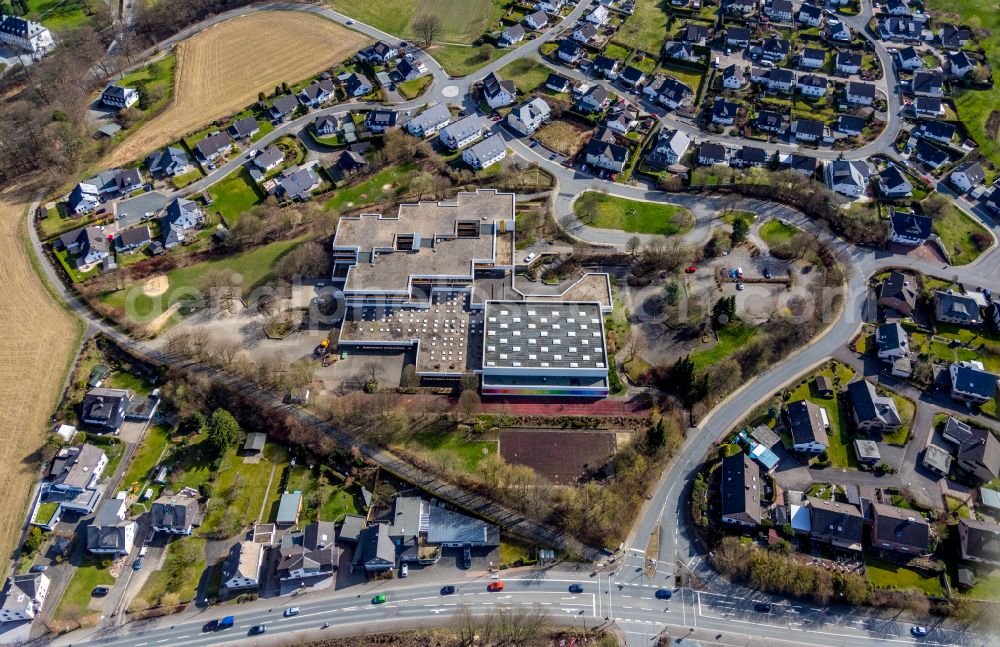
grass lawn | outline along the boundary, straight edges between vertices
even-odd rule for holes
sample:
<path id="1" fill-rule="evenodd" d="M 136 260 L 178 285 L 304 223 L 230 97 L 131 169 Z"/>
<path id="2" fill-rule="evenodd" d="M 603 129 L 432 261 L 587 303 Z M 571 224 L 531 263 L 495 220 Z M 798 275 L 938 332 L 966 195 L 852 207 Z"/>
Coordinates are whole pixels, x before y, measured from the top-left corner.
<path id="1" fill-rule="evenodd" d="M 181 189 L 199 180 L 203 177 L 202 171 L 197 167 L 193 170 L 176 176 L 170 179 L 171 183 L 175 189 Z"/>
<path id="2" fill-rule="evenodd" d="M 335 10 L 376 28 L 398 36 L 408 35 L 408 28 L 419 4 L 418 0 L 380 0 L 376 2 L 358 2 L 354 0 L 328 0 L 329 6 Z"/>
<path id="3" fill-rule="evenodd" d="M 702 371 L 713 365 L 723 361 L 734 354 L 758 334 L 756 328 L 739 324 L 728 326 L 717 331 L 719 340 L 712 348 L 691 353 L 690 358 L 694 363 L 697 371 Z"/>
<path id="4" fill-rule="evenodd" d="M 165 311 L 174 292 L 182 287 L 197 288 L 205 274 L 211 270 L 227 270 L 242 276 L 244 289 L 248 292 L 268 278 L 276 261 L 283 255 L 306 240 L 304 237 L 265 245 L 247 252 L 216 260 L 176 269 L 167 274 L 169 285 L 167 292 L 160 297 L 152 298 L 143 293 L 140 285 L 134 284 L 123 290 L 108 292 L 100 296 L 101 301 L 114 308 L 128 308 L 125 314 L 136 319 L 151 317 Z"/>
<path id="5" fill-rule="evenodd" d="M 347 188 L 337 190 L 332 198 L 324 202 L 324 208 L 344 211 L 384 200 L 391 200 L 403 194 L 408 189 L 409 183 L 416 174 L 416 166 L 413 162 L 387 168 L 361 183 Z"/>
<path id="6" fill-rule="evenodd" d="M 693 93 L 697 93 L 699 86 L 705 73 L 699 73 L 666 62 L 662 64 L 662 68 L 666 75 L 670 76 L 688 85 L 691 89 Z"/>
<path id="7" fill-rule="evenodd" d="M 534 138 L 547 148 L 568 157 L 575 156 L 583 145 L 583 141 L 592 131 L 577 123 L 565 120 L 556 119 L 543 126 L 535 133 Z"/>
<path id="8" fill-rule="evenodd" d="M 776 246 L 789 242 L 793 236 L 801 232 L 797 227 L 773 219 L 759 226 L 759 234 L 762 240 L 769 246 Z"/>
<path id="9" fill-rule="evenodd" d="M 586 223 L 598 228 L 623 230 L 623 231 L 649 234 L 672 235 L 689 231 L 694 223 L 694 216 L 685 208 L 663 203 L 636 201 L 598 193 L 597 198 L 597 214 L 593 221 Z M 579 217 L 581 199 L 573 203 Z"/>
<path id="10" fill-rule="evenodd" d="M 307 466 L 298 465 L 291 469 L 285 489 L 287 491 L 299 490 L 303 495 L 303 506 L 300 516 L 300 526 L 318 519 L 322 521 L 341 521 L 346 514 L 358 514 L 360 507 L 360 493 L 358 489 L 345 487 L 340 476 L 330 471 L 320 476 Z M 274 513 L 278 512 L 275 506 Z M 277 487 L 276 481 L 273 487 Z"/>
<path id="11" fill-rule="evenodd" d="M 157 111 L 168 103 L 172 97 L 174 86 L 174 74 L 176 66 L 176 55 L 171 54 L 162 58 L 123 76 L 119 83 L 126 86 L 134 86 L 139 82 L 145 83 L 147 90 L 156 100 L 149 105 L 145 112 L 146 116 Z M 115 136 L 120 139 L 124 138 L 124 130 Z M 130 132 L 136 130 L 136 124 L 126 130 Z"/>
<path id="12" fill-rule="evenodd" d="M 975 260 L 981 253 L 972 238 L 973 234 L 980 234 L 990 240 L 988 232 L 978 223 L 949 202 L 949 207 L 944 215 L 934 221 L 934 229 L 939 236 L 951 255 L 953 265 L 963 265 Z"/>
<path id="13" fill-rule="evenodd" d="M 501 566 L 511 566 L 519 561 L 523 564 L 527 564 L 532 561 L 530 547 L 521 543 L 512 540 L 502 539 L 499 548 L 499 560 Z"/>
<path id="14" fill-rule="evenodd" d="M 915 404 L 909 399 L 896 394 L 892 394 L 893 399 L 903 424 L 898 430 L 889 434 L 883 436 L 884 441 L 896 445 L 905 445 L 909 438 L 911 430 L 911 426 L 915 413 Z"/>
<path id="15" fill-rule="evenodd" d="M 471 474 L 478 473 L 476 466 L 486 455 L 498 452 L 498 444 L 496 438 L 471 439 L 449 429 L 441 429 L 417 433 L 408 441 L 406 448 L 418 454 L 422 454 L 462 472 Z"/>
<path id="16" fill-rule="evenodd" d="M 925 576 L 914 570 L 879 560 L 869 559 L 866 563 L 866 569 L 869 581 L 875 588 L 899 590 L 918 589 L 929 595 L 942 596 L 944 593 L 940 578 Z"/>
<path id="17" fill-rule="evenodd" d="M 263 201 L 265 197 L 245 169 L 241 168 L 240 170 L 228 176 L 208 189 L 214 203 L 208 208 L 221 214 L 227 226 L 232 227 L 242 214 L 255 205 Z"/>
<path id="18" fill-rule="evenodd" d="M 663 9 L 667 4 L 667 0 L 636 0 L 634 14 L 628 17 L 615 35 L 617 40 L 627 45 L 656 55 L 660 50 L 666 35 L 668 17 Z"/>
<path id="19" fill-rule="evenodd" d="M 994 572 L 987 576 L 981 578 L 970 590 L 962 592 L 955 588 L 954 589 L 960 597 L 997 602 L 1000 601 L 1000 572 Z"/>
<path id="20" fill-rule="evenodd" d="M 101 267 L 101 263 L 95 264 L 93 268 L 85 272 L 81 272 L 76 265 L 76 258 L 64 249 L 52 249 L 53 254 L 65 270 L 72 282 L 77 283 L 95 276 L 99 273 Z"/>
<path id="21" fill-rule="evenodd" d="M 1000 165 L 1000 141 L 997 136 L 999 113 L 991 120 L 991 116 L 1000 110 L 1000 86 L 994 84 L 989 90 L 970 90 L 955 88 L 952 95 L 961 119 L 984 154 L 996 165 Z M 995 5 L 977 0 L 930 0 L 925 6 L 941 21 L 954 21 L 959 24 L 969 26 L 986 36 L 980 43 L 985 49 L 990 66 L 994 70 L 1000 69 L 1000 15 Z"/>
<path id="22" fill-rule="evenodd" d="M 158 604 L 165 595 L 172 593 L 178 596 L 177 603 L 185 603 L 194 599 L 200 579 L 205 568 L 205 540 L 194 536 L 173 540 L 167 548 L 167 552 L 162 568 L 149 575 L 137 597 L 153 605 Z"/>
<path id="23" fill-rule="evenodd" d="M 519 58 L 501 68 L 498 72 L 501 78 L 513 80 L 519 93 L 526 95 L 544 83 L 549 74 L 549 69 L 534 59 Z"/>
<path id="24" fill-rule="evenodd" d="M 429 75 L 396 84 L 396 89 L 406 100 L 411 100 L 421 96 L 433 80 L 432 76 Z"/>
<path id="25" fill-rule="evenodd" d="M 95 624 L 99 617 L 99 612 L 90 611 L 86 608 L 92 597 L 91 593 L 96 586 L 113 586 L 115 579 L 104 565 L 104 561 L 97 561 L 86 556 L 75 570 L 53 614 L 53 619 L 57 621 L 78 618 L 83 626 Z"/>
<path id="26" fill-rule="evenodd" d="M 220 531 L 228 535 L 228 531 L 260 519 L 261 510 L 268 513 L 265 497 L 270 501 L 272 491 L 277 490 L 281 473 L 287 460 L 287 453 L 284 447 L 273 443 L 267 443 L 264 452 L 265 460 L 255 463 L 244 463 L 234 447 L 229 451 L 221 469 L 215 476 L 214 484 L 215 494 L 206 511 L 205 518 L 199 530 L 202 534 Z M 266 488 L 274 467 L 274 479 L 271 484 L 271 491 Z"/>
<path id="27" fill-rule="evenodd" d="M 130 487 L 136 483 L 137 491 L 141 491 L 145 484 L 151 476 L 151 471 L 158 462 L 162 452 L 167 446 L 170 428 L 164 425 L 150 425 L 143 440 L 125 474 L 122 482 L 125 487 Z"/>
<path id="28" fill-rule="evenodd" d="M 88 434 L 87 439 L 87 443 L 95 446 L 101 449 L 108 458 L 108 462 L 102 473 L 102 478 L 107 478 L 113 475 L 119 465 L 124 454 L 125 446 L 124 442 L 113 436 L 104 436 L 93 434 Z"/>
<path id="29" fill-rule="evenodd" d="M 845 424 L 841 422 L 841 396 L 847 396 L 835 389 L 834 398 L 824 398 L 815 393 L 814 388 L 815 378 L 820 375 L 827 377 L 833 384 L 835 373 L 839 378 L 840 386 L 845 385 L 856 375 L 851 368 L 838 362 L 834 362 L 833 367 L 827 367 L 815 374 L 808 376 L 804 382 L 791 391 L 788 401 L 808 400 L 827 410 L 831 428 L 828 434 L 830 442 L 827 453 L 833 467 L 841 467 L 858 468 L 858 463 Z"/>
<path id="30" fill-rule="evenodd" d="M 25 15 L 32 20 L 43 22 L 44 26 L 53 31 L 85 27 L 90 21 L 94 11 L 89 10 L 87 0 L 28 0 L 29 12 Z"/>
<path id="31" fill-rule="evenodd" d="M 468 75 L 480 68 L 505 54 L 508 50 L 495 47 L 488 59 L 483 59 L 479 48 L 461 45 L 441 44 L 436 44 L 429 49 L 429 53 L 444 69 L 449 75 L 457 77 Z"/>
<path id="32" fill-rule="evenodd" d="M 38 221 L 40 226 L 41 236 L 46 240 L 83 226 L 93 223 L 96 219 L 93 213 L 80 216 L 73 214 L 69 214 L 57 207 L 48 210 L 48 216 Z"/>

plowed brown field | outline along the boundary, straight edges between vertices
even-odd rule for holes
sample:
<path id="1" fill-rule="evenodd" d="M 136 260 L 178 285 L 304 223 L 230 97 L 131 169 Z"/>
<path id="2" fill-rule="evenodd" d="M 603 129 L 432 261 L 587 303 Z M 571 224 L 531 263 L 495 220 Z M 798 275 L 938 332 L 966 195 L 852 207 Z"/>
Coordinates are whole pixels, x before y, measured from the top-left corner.
<path id="1" fill-rule="evenodd" d="M 51 298 L 33 269 L 25 241 L 26 213 L 30 200 L 30 192 L 19 188 L 8 188 L 0 192 L 0 274 L 0 285 L 4 285 L 4 296 L 0 304 L 0 435 L 0 491 L 6 493 L 5 515 L 0 515 L 0 569 L 4 568 L 20 532 L 30 493 L 40 467 L 32 455 L 45 443 L 49 429 L 49 418 L 58 403 L 65 373 L 79 343 L 80 323 Z"/>
<path id="2" fill-rule="evenodd" d="M 261 12 L 228 20 L 195 35 L 177 46 L 177 67 L 173 100 L 164 111 L 145 124 L 112 152 L 104 166 L 117 166 L 130 162 L 215 120 L 238 111 L 253 102 L 261 91 L 268 93 L 283 82 L 294 83 L 317 73 L 343 60 L 369 41 L 366 37 L 320 17 L 298 12 Z"/>

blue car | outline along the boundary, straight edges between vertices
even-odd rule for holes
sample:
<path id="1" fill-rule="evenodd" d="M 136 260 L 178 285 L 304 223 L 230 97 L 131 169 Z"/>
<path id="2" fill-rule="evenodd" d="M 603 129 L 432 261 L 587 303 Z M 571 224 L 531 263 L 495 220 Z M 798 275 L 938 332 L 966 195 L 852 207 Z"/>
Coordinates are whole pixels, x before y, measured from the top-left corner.
<path id="1" fill-rule="evenodd" d="M 569 592 L 572 593 L 576 594 L 583 593 L 583 589 L 582 585 L 576 584 L 574 584 L 569 587 Z"/>
<path id="2" fill-rule="evenodd" d="M 672 599 L 672 591 L 665 589 L 658 589 L 655 594 L 656 599 L 667 600 Z"/>

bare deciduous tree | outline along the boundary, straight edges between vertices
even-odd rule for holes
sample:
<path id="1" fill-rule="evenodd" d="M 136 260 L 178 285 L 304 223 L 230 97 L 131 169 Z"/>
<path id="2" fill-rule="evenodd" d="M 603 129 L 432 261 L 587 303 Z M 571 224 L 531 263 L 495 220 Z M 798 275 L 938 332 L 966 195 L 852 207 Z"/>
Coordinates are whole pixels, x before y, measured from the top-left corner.
<path id="1" fill-rule="evenodd" d="M 441 21 L 436 15 L 430 14 L 423 14 L 416 19 L 413 25 L 416 32 L 423 40 L 425 45 L 430 45 L 441 30 Z"/>

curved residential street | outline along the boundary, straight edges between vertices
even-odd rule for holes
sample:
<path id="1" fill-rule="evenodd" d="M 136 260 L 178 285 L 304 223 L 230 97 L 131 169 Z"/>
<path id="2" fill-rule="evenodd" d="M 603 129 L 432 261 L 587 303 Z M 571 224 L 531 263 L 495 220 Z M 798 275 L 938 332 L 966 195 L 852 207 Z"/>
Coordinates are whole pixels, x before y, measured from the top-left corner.
<path id="1" fill-rule="evenodd" d="M 263 600 L 234 607 L 197 609 L 166 618 L 72 632 L 50 641 L 56 645 L 98 645 L 138 647 L 204 645 L 233 641 L 265 645 L 330 635 L 402 629 L 444 623 L 462 606 L 484 613 L 502 603 L 539 604 L 559 623 L 581 627 L 613 626 L 621 630 L 630 645 L 646 645 L 662 631 L 728 645 L 793 645 L 859 646 L 914 643 L 906 620 L 871 610 L 826 608 L 776 601 L 775 612 L 766 616 L 753 611 L 753 600 L 767 597 L 715 580 L 687 522 L 684 494 L 700 462 L 715 441 L 739 423 L 751 408 L 840 351 L 859 330 L 867 298 L 867 278 L 887 268 L 901 267 L 955 279 L 1000 293 L 1000 269 L 996 244 L 971 265 L 950 267 L 911 257 L 849 245 L 793 209 L 761 200 L 724 201 L 759 214 L 758 223 L 778 217 L 831 242 L 848 270 L 847 299 L 825 329 L 806 346 L 730 395 L 691 431 L 680 453 L 659 479 L 631 531 L 621 558 L 592 568 L 558 565 L 549 570 L 505 572 L 506 592 L 486 593 L 486 580 L 466 571 L 457 582 L 420 579 L 371 583 L 348 590 L 308 592 L 294 599 L 302 615 L 283 619 L 281 611 L 291 601 Z M 556 178 L 554 205 L 557 221 L 573 213 L 573 201 L 586 190 L 600 190 L 617 197 L 685 206 L 695 214 L 695 226 L 684 238 L 691 244 L 704 243 L 723 200 L 708 194 L 663 192 L 645 181 L 625 185 L 599 179 L 553 161 L 482 114 L 484 126 L 503 135 L 514 154 L 545 169 Z M 427 53 L 419 53 L 434 78 L 424 97 L 391 106 L 398 110 L 412 110 L 436 101 L 478 111 L 468 95 L 473 83 L 517 58 L 538 57 L 539 48 L 586 12 L 593 0 L 582 0 L 562 22 L 465 78 L 451 78 Z M 133 340 L 93 314 L 46 261 L 35 227 L 29 227 L 32 244 L 50 283 L 93 332 L 101 332 L 142 353 L 165 360 L 170 359 L 144 342 Z M 244 7 L 209 19 L 161 43 L 164 49 L 218 22 L 257 11 L 305 11 L 333 20 L 378 39 L 397 44 L 401 40 L 324 7 L 281 2 Z M 887 95 L 887 127 L 873 142 L 843 154 L 846 159 L 862 159 L 876 153 L 889 153 L 901 126 L 897 80 L 889 53 L 880 42 L 872 41 L 884 72 L 880 86 Z M 297 133 L 318 116 L 370 108 L 372 104 L 346 103 L 315 111 L 282 125 L 249 147 L 259 152 L 281 136 Z M 160 191 L 141 196 L 143 213 L 152 204 L 163 208 L 173 197 L 210 187 L 247 161 L 241 155 L 181 192 Z M 995 643 L 993 638 L 941 624 L 933 625 L 925 644 L 975 646 Z M 674 574 L 693 572 L 711 583 L 709 592 L 680 588 L 668 604 L 652 595 Z M 623 247 L 632 234 L 577 224 L 569 232 L 580 240 L 602 246 Z M 236 628 L 218 633 L 203 633 L 205 622 L 231 613 L 237 615 Z M 870 0 L 863 0 L 863 13 L 843 20 L 870 41 L 865 26 L 872 14 Z M 1000 232 L 997 222 L 958 198 L 955 203 L 981 221 L 996 237 Z M 661 122 L 704 137 L 692 124 L 668 115 Z M 643 554 L 648 538 L 654 530 L 661 534 L 657 556 Z M 266 636 L 248 640 L 247 629 L 263 622 L 269 627 Z M 648 579 L 641 573 L 648 557 L 657 559 L 657 574 Z M 117 206 L 132 218 L 142 215 L 125 200 Z M 789 152 L 799 148 L 785 144 L 766 144 L 767 150 Z M 840 157 L 840 151 L 809 151 L 824 160 Z M 368 602 L 377 592 L 389 595 L 388 602 L 377 606 Z M 444 584 L 458 585 L 453 597 L 438 594 Z M 746 143 L 736 137 L 710 137 L 724 143 Z M 568 594 L 569 584 L 582 584 L 584 593 Z"/>

